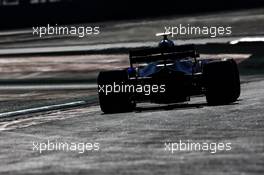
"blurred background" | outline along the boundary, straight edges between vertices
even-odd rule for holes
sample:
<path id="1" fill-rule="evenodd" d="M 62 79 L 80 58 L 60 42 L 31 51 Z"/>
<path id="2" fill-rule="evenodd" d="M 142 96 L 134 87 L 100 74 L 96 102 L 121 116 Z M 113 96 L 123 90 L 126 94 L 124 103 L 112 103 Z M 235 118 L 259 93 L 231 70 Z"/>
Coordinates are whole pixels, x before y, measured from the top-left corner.
<path id="1" fill-rule="evenodd" d="M 117 0 L 112 1 L 106 0 L 86 1 L 88 0 L 0 0 L 0 8 L 1 24 L 0 28 L 26 27 L 31 26 L 42 25 L 47 23 L 54 24 L 63 24 L 87 22 L 94 22 L 110 20 L 131 19 L 172 15 L 179 14 L 184 14 L 188 15 L 193 14 L 227 10 L 247 9 L 261 7 L 264 5 L 264 0 L 224 0 L 218 1 L 202 0 L 198 1 L 192 0 L 181 1 L 177 0 L 155 1 L 155 2 L 147 0 L 144 1 L 140 0 L 127 1 Z"/>

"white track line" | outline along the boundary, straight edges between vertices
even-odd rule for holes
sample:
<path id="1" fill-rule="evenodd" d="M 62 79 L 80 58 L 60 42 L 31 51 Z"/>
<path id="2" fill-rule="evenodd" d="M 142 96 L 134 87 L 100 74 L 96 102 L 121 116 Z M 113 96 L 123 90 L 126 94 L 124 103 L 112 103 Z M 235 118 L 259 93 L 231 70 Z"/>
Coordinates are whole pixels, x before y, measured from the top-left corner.
<path id="1" fill-rule="evenodd" d="M 57 46 L 43 47 L 21 48 L 14 48 L 0 49 L 0 54 L 1 56 L 5 55 L 20 54 L 25 54 L 54 53 L 59 53 L 76 52 L 97 51 L 111 49 L 117 49 L 126 48 L 128 49 L 142 47 L 149 46 L 147 47 L 152 47 L 156 46 L 156 42 L 132 42 L 124 43 L 126 42 L 122 43 L 109 43 L 105 44 L 83 45 L 77 45 Z M 211 38 L 194 39 L 188 40 L 176 40 L 174 41 L 178 44 L 197 44 L 218 43 L 227 43 L 232 42 L 232 41 L 241 39 L 241 37 L 231 36 L 233 37 L 228 37 L 216 38 L 212 40 Z M 252 36 L 251 38 L 255 38 L 259 36 L 256 36 L 256 37 Z"/>
<path id="2" fill-rule="evenodd" d="M 73 102 L 61 104 L 53 105 L 39 107 L 27 109 L 15 111 L 8 112 L 2 113 L 0 113 L 0 119 L 5 118 L 12 117 L 20 115 L 24 115 L 32 113 L 42 112 L 54 110 L 67 108 L 74 107 L 82 105 L 84 105 L 87 103 L 84 101 L 77 101 Z"/>
<path id="3" fill-rule="evenodd" d="M 61 84 L 56 84 L 54 85 L 0 85 L 0 90 L 76 90 L 74 89 L 83 90 L 96 89 L 97 87 L 97 85 L 95 84 Z"/>

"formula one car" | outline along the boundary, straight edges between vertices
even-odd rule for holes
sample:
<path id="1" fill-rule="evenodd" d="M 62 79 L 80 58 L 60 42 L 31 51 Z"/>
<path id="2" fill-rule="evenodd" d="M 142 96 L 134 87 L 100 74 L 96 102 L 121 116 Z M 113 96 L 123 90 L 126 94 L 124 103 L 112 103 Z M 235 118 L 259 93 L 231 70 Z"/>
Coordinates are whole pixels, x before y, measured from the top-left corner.
<path id="1" fill-rule="evenodd" d="M 175 46 L 173 41 L 169 40 L 166 33 L 163 39 L 156 48 L 135 49 L 130 51 L 129 55 L 130 63 L 130 67 L 122 70 L 103 71 L 99 73 L 97 81 L 98 85 L 99 102 L 101 109 L 104 113 L 113 113 L 133 111 L 137 102 L 150 102 L 162 104 L 177 103 L 189 101 L 191 96 L 205 95 L 208 105 L 222 105 L 232 103 L 236 101 L 240 95 L 240 81 L 238 68 L 236 62 L 232 59 L 201 59 L 196 51 L 194 45 L 189 45 Z"/>

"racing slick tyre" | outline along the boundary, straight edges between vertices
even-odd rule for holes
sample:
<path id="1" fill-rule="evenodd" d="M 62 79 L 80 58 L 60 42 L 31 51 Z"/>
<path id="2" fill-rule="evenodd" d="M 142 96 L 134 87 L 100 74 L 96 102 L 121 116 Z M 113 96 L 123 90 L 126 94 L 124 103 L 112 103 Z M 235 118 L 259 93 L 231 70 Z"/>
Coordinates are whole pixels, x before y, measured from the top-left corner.
<path id="1" fill-rule="evenodd" d="M 228 59 L 230 60 L 214 61 L 210 62 L 204 65 L 203 70 L 204 79 L 205 87 L 205 92 L 207 103 L 210 105 L 219 105 L 228 104 L 236 101 L 240 95 L 240 81 L 238 67 L 236 63 L 233 59 Z"/>
<path id="2" fill-rule="evenodd" d="M 97 79 L 98 89 L 99 101 L 101 110 L 105 113 L 113 113 L 128 112 L 133 111 L 135 107 L 135 103 L 131 100 L 131 94 L 122 92 L 114 92 L 114 84 L 116 85 L 120 85 L 124 84 L 128 82 L 128 74 L 126 70 L 117 70 L 113 71 L 106 71 L 100 72 Z"/>

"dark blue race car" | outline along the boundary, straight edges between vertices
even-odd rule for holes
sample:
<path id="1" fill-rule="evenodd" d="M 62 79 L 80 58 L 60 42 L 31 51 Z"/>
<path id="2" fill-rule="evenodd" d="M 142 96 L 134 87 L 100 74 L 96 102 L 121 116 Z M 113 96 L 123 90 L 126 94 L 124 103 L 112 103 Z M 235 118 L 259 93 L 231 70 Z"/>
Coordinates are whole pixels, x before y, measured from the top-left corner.
<path id="1" fill-rule="evenodd" d="M 240 81 L 238 69 L 236 62 L 232 59 L 200 59 L 193 45 L 175 46 L 173 42 L 167 38 L 167 35 L 163 35 L 164 39 L 160 42 L 158 47 L 142 49 L 131 50 L 129 54 L 130 63 L 130 67 L 122 70 L 116 70 L 100 72 L 97 78 L 99 99 L 101 110 L 105 113 L 127 112 L 132 110 L 136 107 L 136 103 L 149 101 L 148 102 L 164 104 L 184 102 L 189 101 L 191 96 L 201 95 L 205 95 L 209 105 L 217 105 L 228 104 L 236 101 L 240 95 Z"/>

